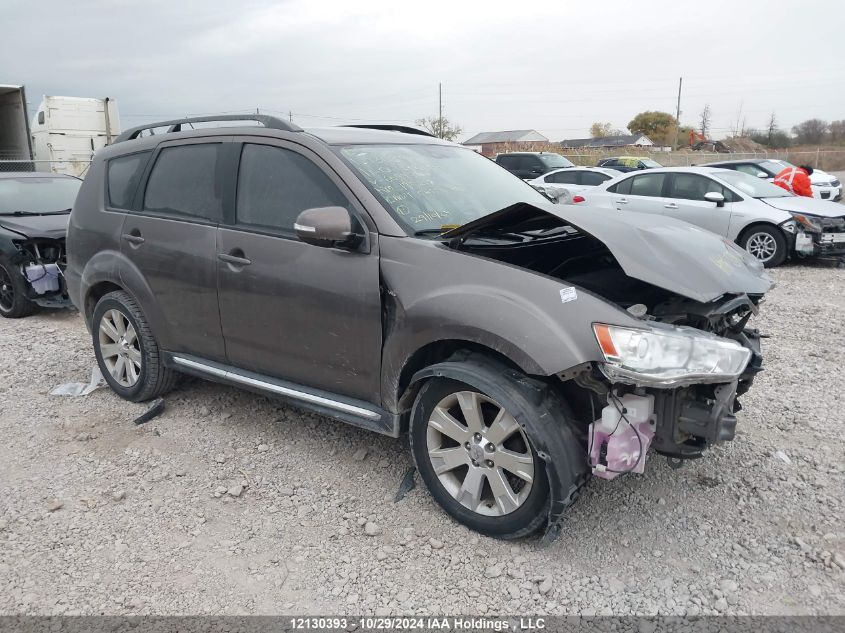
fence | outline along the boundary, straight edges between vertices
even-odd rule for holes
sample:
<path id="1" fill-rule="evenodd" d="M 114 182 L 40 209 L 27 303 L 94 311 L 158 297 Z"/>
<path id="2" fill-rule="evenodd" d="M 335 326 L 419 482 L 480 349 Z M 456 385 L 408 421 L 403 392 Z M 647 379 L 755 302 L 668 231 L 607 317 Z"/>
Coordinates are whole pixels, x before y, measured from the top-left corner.
<path id="1" fill-rule="evenodd" d="M 0 173 L 7 172 L 47 172 L 59 174 L 65 174 L 83 178 L 87 172 L 91 162 L 89 159 L 60 160 L 19 160 L 0 160 Z"/>

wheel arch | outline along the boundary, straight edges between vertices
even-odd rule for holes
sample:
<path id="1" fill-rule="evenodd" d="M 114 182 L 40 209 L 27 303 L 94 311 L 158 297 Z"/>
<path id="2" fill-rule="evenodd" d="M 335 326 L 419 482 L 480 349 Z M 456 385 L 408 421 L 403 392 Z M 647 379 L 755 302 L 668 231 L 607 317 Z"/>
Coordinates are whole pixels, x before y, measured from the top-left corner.
<path id="1" fill-rule="evenodd" d="M 542 377 L 527 376 L 513 365 L 479 352 L 468 352 L 418 370 L 412 377 L 411 384 L 424 384 L 429 378 L 447 378 L 466 384 L 484 393 L 498 392 L 499 403 L 513 413 L 521 427 L 526 431 L 545 467 L 549 482 L 551 499 L 543 540 L 547 543 L 555 539 L 560 530 L 560 517 L 577 499 L 581 489 L 589 476 L 586 447 L 572 424 L 573 416 L 566 400 Z M 539 416 L 520 417 L 516 411 L 526 411 L 529 406 L 540 412 Z"/>
<path id="2" fill-rule="evenodd" d="M 752 230 L 761 227 L 765 227 L 778 230 L 788 242 L 788 233 L 782 229 L 779 225 L 771 221 L 765 220 L 755 220 L 740 230 L 735 241 L 737 245 L 742 246 L 742 244 L 745 239 Z"/>

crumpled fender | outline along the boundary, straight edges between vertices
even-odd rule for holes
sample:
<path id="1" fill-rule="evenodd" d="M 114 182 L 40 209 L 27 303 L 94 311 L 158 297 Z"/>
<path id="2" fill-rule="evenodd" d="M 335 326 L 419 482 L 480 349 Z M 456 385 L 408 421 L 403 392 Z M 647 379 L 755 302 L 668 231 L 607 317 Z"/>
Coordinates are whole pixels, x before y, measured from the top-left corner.
<path id="1" fill-rule="evenodd" d="M 563 514 L 578 498 L 581 489 L 590 476 L 585 440 L 571 421 L 573 417 L 567 404 L 546 383 L 526 376 L 493 359 L 466 351 L 453 356 L 450 360 L 423 368 L 412 377 L 411 385 L 414 389 L 420 382 L 433 377 L 449 378 L 466 384 L 484 393 L 496 393 L 498 402 L 510 412 L 525 430 L 538 455 L 544 462 L 550 489 L 550 500 L 547 523 L 542 538 L 542 544 L 549 544 L 559 536 Z M 523 412 L 535 409 L 541 413 L 536 417 L 525 416 Z"/>

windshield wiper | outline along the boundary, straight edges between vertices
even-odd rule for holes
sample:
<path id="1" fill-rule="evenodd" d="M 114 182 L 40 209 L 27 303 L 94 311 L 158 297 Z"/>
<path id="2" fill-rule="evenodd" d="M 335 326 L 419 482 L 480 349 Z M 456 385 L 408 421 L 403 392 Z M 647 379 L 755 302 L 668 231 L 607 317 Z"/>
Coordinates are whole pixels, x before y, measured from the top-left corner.
<path id="1" fill-rule="evenodd" d="M 432 235 L 438 235 L 443 233 L 449 229 L 435 228 L 430 228 L 428 229 L 417 230 L 413 232 L 415 236 Z"/>
<path id="2" fill-rule="evenodd" d="M 70 212 L 72 210 L 69 208 L 67 209 L 50 212 L 38 212 L 22 211 L 0 212 L 0 216 L 37 216 L 50 215 L 65 214 Z"/>

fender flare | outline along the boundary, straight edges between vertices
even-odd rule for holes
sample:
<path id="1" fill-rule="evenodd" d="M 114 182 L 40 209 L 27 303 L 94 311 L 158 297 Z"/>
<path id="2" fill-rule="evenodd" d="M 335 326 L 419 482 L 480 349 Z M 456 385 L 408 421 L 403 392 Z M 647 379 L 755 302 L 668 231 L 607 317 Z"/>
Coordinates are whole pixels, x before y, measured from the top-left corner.
<path id="1" fill-rule="evenodd" d="M 495 360 L 476 353 L 458 353 L 448 360 L 425 368 L 415 373 L 410 382 L 409 389 L 431 378 L 447 378 L 467 384 L 484 393 L 496 392 L 501 395 L 499 403 L 511 412 L 528 410 L 529 406 L 542 412 L 536 419 L 514 413 L 515 419 L 525 430 L 539 456 L 544 462 L 549 483 L 550 501 L 548 518 L 541 543 L 547 545 L 556 539 L 562 529 L 562 518 L 565 512 L 577 499 L 590 474 L 584 441 L 574 424 L 570 407 L 547 383 L 527 376 Z"/>

